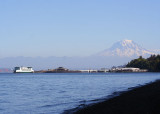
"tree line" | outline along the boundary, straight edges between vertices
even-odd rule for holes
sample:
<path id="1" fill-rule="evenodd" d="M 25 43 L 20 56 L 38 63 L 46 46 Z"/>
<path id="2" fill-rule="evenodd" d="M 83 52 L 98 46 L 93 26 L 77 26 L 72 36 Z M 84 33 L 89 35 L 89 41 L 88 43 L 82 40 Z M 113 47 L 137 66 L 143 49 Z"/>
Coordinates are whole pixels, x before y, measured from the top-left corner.
<path id="1" fill-rule="evenodd" d="M 146 59 L 141 56 L 137 59 L 132 60 L 125 66 L 128 67 L 134 67 L 142 69 L 146 69 L 151 72 L 160 72 L 160 55 L 152 55 L 148 58 L 146 58 Z"/>

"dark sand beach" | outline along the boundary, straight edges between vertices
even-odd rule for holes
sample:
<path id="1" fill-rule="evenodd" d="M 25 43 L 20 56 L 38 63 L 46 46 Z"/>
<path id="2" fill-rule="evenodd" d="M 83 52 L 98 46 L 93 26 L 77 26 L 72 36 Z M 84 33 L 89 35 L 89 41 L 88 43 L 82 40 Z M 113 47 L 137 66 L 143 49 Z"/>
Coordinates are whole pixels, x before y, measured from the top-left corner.
<path id="1" fill-rule="evenodd" d="M 149 84 L 143 85 L 145 86 L 138 87 L 123 93 L 119 96 L 112 98 L 103 102 L 102 102 L 88 106 L 77 111 L 75 114 L 160 114 L 160 80 Z"/>

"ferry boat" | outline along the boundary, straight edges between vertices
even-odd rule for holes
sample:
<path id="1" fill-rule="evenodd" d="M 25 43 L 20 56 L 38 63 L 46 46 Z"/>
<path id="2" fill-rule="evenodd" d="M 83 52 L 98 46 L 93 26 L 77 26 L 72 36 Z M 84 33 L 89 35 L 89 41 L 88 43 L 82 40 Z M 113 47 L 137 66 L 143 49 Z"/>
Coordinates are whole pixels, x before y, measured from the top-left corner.
<path id="1" fill-rule="evenodd" d="M 14 73 L 34 73 L 34 69 L 33 71 L 32 67 L 15 67 L 14 69 Z"/>

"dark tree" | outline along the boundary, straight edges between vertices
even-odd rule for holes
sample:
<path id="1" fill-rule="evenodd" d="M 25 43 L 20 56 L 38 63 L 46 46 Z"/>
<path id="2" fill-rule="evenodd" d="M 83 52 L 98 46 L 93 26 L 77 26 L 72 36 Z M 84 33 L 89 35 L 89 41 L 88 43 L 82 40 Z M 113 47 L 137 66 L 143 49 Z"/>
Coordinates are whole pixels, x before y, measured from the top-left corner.
<path id="1" fill-rule="evenodd" d="M 129 62 L 126 66 L 129 67 L 134 67 L 142 69 L 147 69 L 152 72 L 160 72 L 160 55 L 151 55 L 150 57 L 146 59 L 141 56 L 137 59 L 135 59 Z"/>

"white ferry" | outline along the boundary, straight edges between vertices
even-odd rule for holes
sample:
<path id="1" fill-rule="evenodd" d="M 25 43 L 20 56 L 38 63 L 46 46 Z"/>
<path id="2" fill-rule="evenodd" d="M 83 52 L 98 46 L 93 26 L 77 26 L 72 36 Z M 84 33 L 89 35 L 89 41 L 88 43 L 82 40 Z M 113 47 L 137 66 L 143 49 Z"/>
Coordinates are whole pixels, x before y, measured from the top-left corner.
<path id="1" fill-rule="evenodd" d="M 14 73 L 34 73 L 34 69 L 33 71 L 32 67 L 15 67 L 14 69 Z"/>

